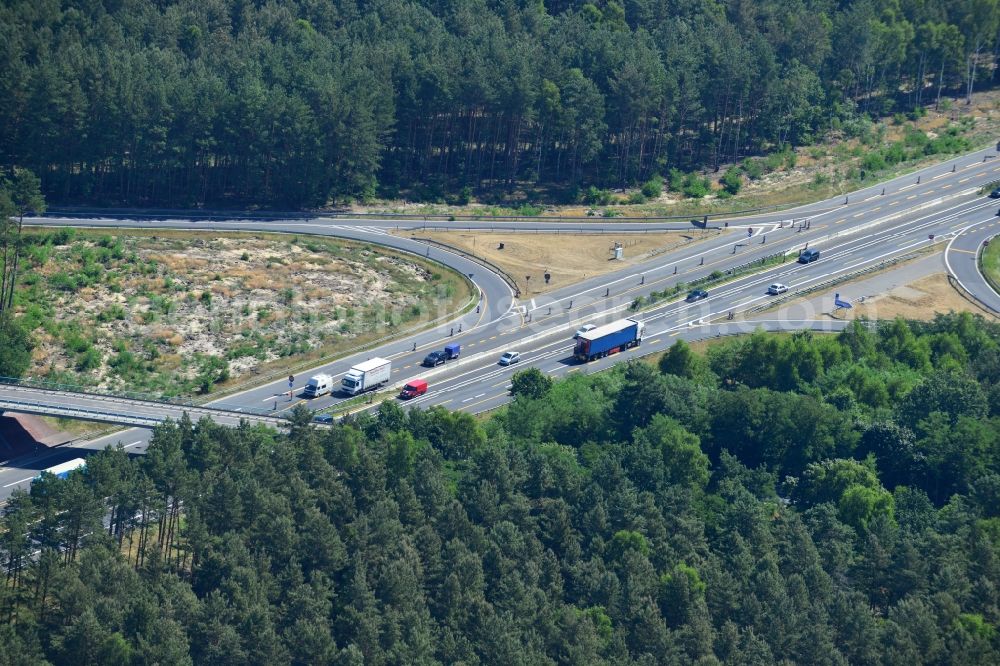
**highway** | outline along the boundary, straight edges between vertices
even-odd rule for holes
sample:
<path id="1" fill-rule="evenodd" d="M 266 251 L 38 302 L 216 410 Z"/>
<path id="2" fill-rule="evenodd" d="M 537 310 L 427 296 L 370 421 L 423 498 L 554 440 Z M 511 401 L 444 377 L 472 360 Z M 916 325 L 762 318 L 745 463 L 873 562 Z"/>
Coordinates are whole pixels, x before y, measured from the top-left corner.
<path id="1" fill-rule="evenodd" d="M 312 372 L 298 373 L 296 386 L 299 390 L 309 375 L 321 370 L 338 377 L 357 361 L 377 355 L 392 358 L 394 386 L 416 377 L 426 378 L 432 387 L 426 395 L 409 402 L 411 406 L 441 405 L 474 413 L 494 408 L 507 400 L 510 374 L 531 365 L 554 377 L 599 370 L 622 360 L 666 349 L 678 338 L 695 339 L 751 330 L 758 325 L 771 330 L 835 330 L 839 323 L 816 312 L 803 312 L 792 321 L 767 320 L 766 311 L 753 323 L 730 321 L 726 316 L 766 308 L 774 298 L 766 295 L 766 286 L 774 281 L 790 285 L 793 294 L 823 286 L 838 277 L 877 267 L 884 262 L 936 246 L 958 248 L 969 230 L 988 226 L 996 217 L 997 203 L 976 194 L 979 185 L 1000 178 L 1000 161 L 993 150 L 983 150 L 835 199 L 786 212 L 712 223 L 729 229 L 702 232 L 683 224 L 699 240 L 639 264 L 546 294 L 515 296 L 509 285 L 484 267 L 463 256 L 387 233 L 400 222 L 363 220 L 354 225 L 342 219 L 246 220 L 152 220 L 49 218 L 26 220 L 32 224 L 84 226 L 244 230 L 339 236 L 378 243 L 426 256 L 470 276 L 480 293 L 479 309 L 412 336 L 330 363 Z M 598 323 L 633 314 L 646 323 L 646 337 L 639 348 L 585 365 L 572 361 L 572 331 L 582 323 Z M 41 457 L 6 461 L 0 468 L 0 499 L 29 481 L 34 471 L 80 455 L 80 449 L 96 449 L 118 441 L 141 453 L 149 430 L 131 429 L 100 440 L 64 448 Z M 788 261 L 709 289 L 708 299 L 691 304 L 673 298 L 635 314 L 629 307 L 636 298 L 719 271 L 785 254 Z M 212 407 L 281 414 L 303 401 L 312 409 L 328 409 L 344 398 L 332 395 L 305 402 L 298 394 L 289 401 L 287 380 L 281 380 L 212 402 Z M 420 368 L 419 361 L 429 351 L 451 341 L 462 343 L 463 357 L 433 370 Z M 543 222 L 525 224 L 628 233 L 643 223 L 600 221 L 591 224 Z M 522 352 L 522 363 L 503 369 L 495 361 L 508 348 Z M 822 250 L 820 260 L 805 266 L 794 261 L 805 245 Z M 678 228 L 677 222 L 652 222 L 638 228 Z M 464 220 L 450 228 L 469 228 Z M 36 395 L 25 397 L 25 402 L 40 400 Z"/>

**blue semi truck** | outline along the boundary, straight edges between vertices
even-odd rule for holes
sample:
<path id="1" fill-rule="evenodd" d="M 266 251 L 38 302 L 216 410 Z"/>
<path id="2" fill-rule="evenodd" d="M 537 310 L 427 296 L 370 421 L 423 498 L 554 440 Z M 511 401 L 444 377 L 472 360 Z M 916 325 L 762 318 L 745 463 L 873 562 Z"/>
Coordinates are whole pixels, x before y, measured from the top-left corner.
<path id="1" fill-rule="evenodd" d="M 640 321 L 629 319 L 622 319 L 580 334 L 576 339 L 574 354 L 578 360 L 586 362 L 637 346 L 641 343 L 645 325 Z"/>

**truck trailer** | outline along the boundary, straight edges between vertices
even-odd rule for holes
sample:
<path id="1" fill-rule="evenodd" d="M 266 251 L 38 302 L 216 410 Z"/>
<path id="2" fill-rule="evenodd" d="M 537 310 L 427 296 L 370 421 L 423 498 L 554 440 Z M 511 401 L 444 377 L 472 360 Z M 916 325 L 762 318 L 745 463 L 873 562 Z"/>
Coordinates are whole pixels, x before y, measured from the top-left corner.
<path id="1" fill-rule="evenodd" d="M 50 467 L 42 471 L 42 473 L 48 473 L 59 478 L 64 479 L 68 478 L 69 474 L 76 470 L 86 468 L 86 461 L 82 458 L 76 458 L 66 462 Z M 41 474 L 33 479 L 33 481 L 41 478 Z"/>
<path id="2" fill-rule="evenodd" d="M 391 361 L 383 358 L 374 358 L 353 366 L 342 379 L 341 386 L 342 391 L 349 395 L 357 395 L 363 392 L 376 389 L 389 382 L 391 374 Z"/>
<path id="3" fill-rule="evenodd" d="M 626 318 L 593 329 L 582 333 L 576 339 L 574 354 L 578 360 L 586 362 L 625 350 L 640 345 L 645 326 L 642 322 Z"/>

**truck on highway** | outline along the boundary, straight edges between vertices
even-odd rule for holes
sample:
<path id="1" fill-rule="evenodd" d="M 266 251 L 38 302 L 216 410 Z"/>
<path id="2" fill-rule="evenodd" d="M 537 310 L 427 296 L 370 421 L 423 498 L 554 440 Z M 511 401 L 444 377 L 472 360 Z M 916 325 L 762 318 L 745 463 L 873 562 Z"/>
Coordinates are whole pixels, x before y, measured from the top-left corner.
<path id="1" fill-rule="evenodd" d="M 357 395 L 363 392 L 376 389 L 389 382 L 391 373 L 391 361 L 383 358 L 374 358 L 355 365 L 346 373 L 341 382 L 341 390 L 348 395 Z"/>
<path id="2" fill-rule="evenodd" d="M 48 468 L 42 471 L 42 474 L 47 473 L 62 479 L 66 479 L 73 470 L 86 468 L 86 461 L 82 458 L 76 458 Z M 41 478 L 40 473 L 34 480 Z"/>
<path id="3" fill-rule="evenodd" d="M 315 398 L 330 393 L 333 386 L 333 378 L 327 374 L 317 374 L 310 378 L 303 390 L 303 396 L 307 398 Z"/>
<path id="4" fill-rule="evenodd" d="M 586 362 L 625 350 L 640 345 L 644 331 L 644 324 L 640 321 L 626 318 L 593 329 L 580 334 L 576 339 L 574 354 L 578 360 Z"/>

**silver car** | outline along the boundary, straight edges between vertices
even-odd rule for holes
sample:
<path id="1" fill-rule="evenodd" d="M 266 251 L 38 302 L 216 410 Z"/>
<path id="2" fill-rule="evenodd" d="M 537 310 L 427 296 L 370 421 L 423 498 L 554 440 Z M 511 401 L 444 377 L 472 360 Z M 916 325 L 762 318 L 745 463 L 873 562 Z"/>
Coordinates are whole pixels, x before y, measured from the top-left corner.
<path id="1" fill-rule="evenodd" d="M 780 283 L 773 283 L 768 288 L 767 293 L 771 295 L 778 295 L 784 293 L 788 291 L 788 286 L 784 284 Z"/>
<path id="2" fill-rule="evenodd" d="M 500 357 L 499 361 L 499 365 L 504 366 L 508 366 L 519 362 L 520 358 L 519 352 L 515 351 L 507 351 Z"/>

